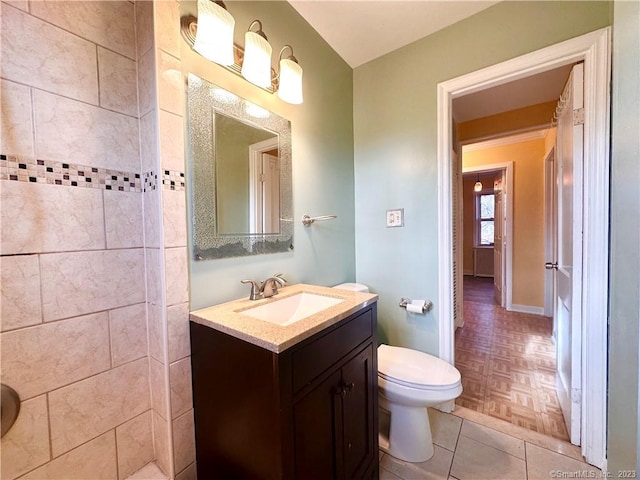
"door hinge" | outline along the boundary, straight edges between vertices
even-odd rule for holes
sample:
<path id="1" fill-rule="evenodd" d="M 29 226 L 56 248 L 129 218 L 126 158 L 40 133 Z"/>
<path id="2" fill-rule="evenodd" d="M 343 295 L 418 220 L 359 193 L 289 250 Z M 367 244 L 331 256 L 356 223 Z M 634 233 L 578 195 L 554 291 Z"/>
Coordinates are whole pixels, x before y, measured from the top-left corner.
<path id="1" fill-rule="evenodd" d="M 585 112 L 584 108 L 580 108 L 573 111 L 573 125 L 575 126 L 584 124 L 585 116 Z"/>
<path id="2" fill-rule="evenodd" d="M 259 180 L 261 183 L 265 183 L 266 179 L 266 178 L 265 174 L 260 174 Z"/>

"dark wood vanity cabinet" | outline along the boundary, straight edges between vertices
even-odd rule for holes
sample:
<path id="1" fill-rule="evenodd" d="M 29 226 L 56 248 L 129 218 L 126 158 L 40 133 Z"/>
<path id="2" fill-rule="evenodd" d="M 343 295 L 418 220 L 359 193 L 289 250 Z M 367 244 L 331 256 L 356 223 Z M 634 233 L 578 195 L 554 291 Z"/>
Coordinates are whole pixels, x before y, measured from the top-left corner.
<path id="1" fill-rule="evenodd" d="M 192 367 L 198 479 L 252 479 L 349 480 L 378 478 L 378 449 L 376 304 L 374 303 L 279 354 L 191 321 Z"/>

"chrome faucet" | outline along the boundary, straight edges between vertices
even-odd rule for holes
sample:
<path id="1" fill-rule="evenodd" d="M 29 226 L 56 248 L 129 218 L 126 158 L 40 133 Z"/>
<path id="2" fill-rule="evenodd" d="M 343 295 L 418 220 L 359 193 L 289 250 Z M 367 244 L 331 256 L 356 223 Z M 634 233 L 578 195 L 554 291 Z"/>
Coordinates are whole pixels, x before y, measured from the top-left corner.
<path id="1" fill-rule="evenodd" d="M 249 299 L 252 300 L 258 300 L 264 298 L 268 298 L 274 295 L 278 294 L 278 285 L 282 286 L 286 286 L 286 280 L 283 278 L 281 272 L 268 278 L 263 282 L 257 282 L 253 280 L 242 280 L 241 283 L 246 284 L 251 284 L 251 289 Z"/>

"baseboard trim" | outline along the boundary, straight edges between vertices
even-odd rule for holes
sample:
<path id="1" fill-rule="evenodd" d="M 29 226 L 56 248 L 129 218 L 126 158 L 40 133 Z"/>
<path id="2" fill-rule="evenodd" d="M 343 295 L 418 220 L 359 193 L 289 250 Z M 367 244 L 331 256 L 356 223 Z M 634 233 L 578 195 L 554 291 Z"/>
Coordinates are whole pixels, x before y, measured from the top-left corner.
<path id="1" fill-rule="evenodd" d="M 544 316 L 544 307 L 531 306 L 525 305 L 512 304 L 508 310 L 515 312 L 532 314 Z"/>

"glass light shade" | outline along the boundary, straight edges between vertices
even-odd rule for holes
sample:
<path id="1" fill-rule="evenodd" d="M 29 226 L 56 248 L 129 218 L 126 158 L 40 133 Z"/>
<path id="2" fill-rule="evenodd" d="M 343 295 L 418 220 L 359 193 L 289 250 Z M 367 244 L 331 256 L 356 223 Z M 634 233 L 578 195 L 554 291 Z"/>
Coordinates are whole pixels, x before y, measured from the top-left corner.
<path id="1" fill-rule="evenodd" d="M 479 192 L 483 190 L 483 186 L 481 182 L 479 180 L 475 183 L 474 187 L 474 191 L 476 192 Z"/>
<path id="2" fill-rule="evenodd" d="M 252 83 L 261 87 L 266 88 L 270 88 L 272 83 L 271 74 L 271 60 L 272 48 L 268 41 L 256 32 L 247 31 L 245 35 L 245 49 L 243 62 L 241 72 L 243 77 Z"/>
<path id="3" fill-rule="evenodd" d="M 302 83 L 302 77 L 303 71 L 298 63 L 290 59 L 280 59 L 280 80 L 278 92 L 278 96 L 285 102 L 293 104 L 300 104 L 303 102 Z"/>
<path id="4" fill-rule="evenodd" d="M 219 5 L 210 0 L 198 0 L 198 14 L 197 31 L 193 49 L 204 57 L 214 62 L 222 65 L 229 66 L 234 64 L 233 43 L 233 34 L 235 23 L 234 19 L 229 12 Z"/>

